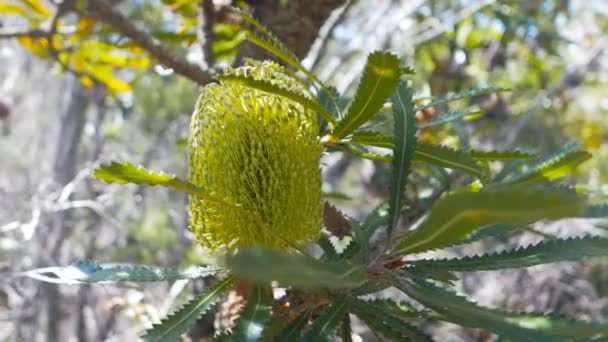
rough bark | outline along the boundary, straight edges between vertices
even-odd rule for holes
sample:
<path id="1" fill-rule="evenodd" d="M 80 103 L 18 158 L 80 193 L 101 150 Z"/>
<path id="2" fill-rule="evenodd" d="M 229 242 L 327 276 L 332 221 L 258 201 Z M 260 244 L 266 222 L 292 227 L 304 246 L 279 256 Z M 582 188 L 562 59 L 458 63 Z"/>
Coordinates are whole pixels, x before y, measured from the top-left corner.
<path id="1" fill-rule="evenodd" d="M 289 0 L 285 5 L 281 5 L 281 1 L 271 0 L 261 0 L 257 1 L 250 1 L 253 11 L 254 17 L 259 20 L 278 36 L 297 57 L 301 58 L 305 57 L 316 38 L 320 29 L 333 11 L 344 4 L 346 0 L 314 0 L 310 1 L 300 0 Z M 264 52 L 251 44 L 243 44 L 241 51 L 244 56 L 255 58 L 265 58 L 266 56 Z"/>

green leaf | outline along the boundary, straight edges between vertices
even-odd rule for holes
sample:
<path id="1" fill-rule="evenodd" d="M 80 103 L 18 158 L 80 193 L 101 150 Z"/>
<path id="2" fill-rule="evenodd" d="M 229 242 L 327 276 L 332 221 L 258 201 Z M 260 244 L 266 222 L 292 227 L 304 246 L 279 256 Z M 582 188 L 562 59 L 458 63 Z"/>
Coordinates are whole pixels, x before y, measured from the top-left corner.
<path id="1" fill-rule="evenodd" d="M 388 315 L 407 320 L 410 320 L 420 318 L 424 318 L 428 316 L 428 312 L 419 311 L 414 308 L 409 304 L 403 301 L 399 302 L 395 301 L 391 299 L 375 299 L 367 301 L 362 301 L 367 305 L 374 307 L 379 310 L 384 311 Z"/>
<path id="2" fill-rule="evenodd" d="M 416 253 L 448 246 L 458 241 L 465 239 L 480 227 L 494 223 L 517 224 L 544 219 L 556 219 L 577 216 L 585 210 L 585 203 L 584 199 L 569 191 L 540 189 L 533 191 L 520 188 L 494 189 L 473 192 L 457 193 L 438 200 L 430 211 L 428 217 L 396 247 L 396 253 L 401 254 Z"/>
<path id="3" fill-rule="evenodd" d="M 278 342 L 285 341 L 296 341 L 300 335 L 303 328 L 306 324 L 311 314 L 311 311 L 304 311 L 298 315 L 295 319 L 291 321 L 281 333 L 281 334 L 273 340 Z"/>
<path id="4" fill-rule="evenodd" d="M 482 307 L 460 296 L 423 279 L 407 277 L 402 277 L 394 276 L 394 285 L 410 297 L 436 312 L 440 315 L 437 319 L 462 325 L 481 329 L 495 333 L 503 337 L 513 341 L 529 342 L 544 341 L 556 341 L 553 336 L 517 325 L 508 319 L 508 313 L 504 313 L 497 310 Z"/>
<path id="5" fill-rule="evenodd" d="M 464 118 L 468 116 L 476 116 L 480 115 L 481 111 L 477 109 L 473 110 L 456 111 L 447 113 L 427 122 L 417 124 L 418 129 L 432 127 L 447 123 Z"/>
<path id="6" fill-rule="evenodd" d="M 591 158 L 591 154 L 585 151 L 571 151 L 564 153 L 560 153 L 530 169 L 530 170 L 499 185 L 504 186 L 523 185 L 528 186 L 543 182 L 550 181 L 560 178 L 572 172 L 575 167 Z"/>
<path id="7" fill-rule="evenodd" d="M 336 288 L 347 288 L 360 286 L 365 282 L 366 276 L 361 269 L 346 261 L 330 262 L 322 262 L 306 255 L 286 254 L 278 251 L 256 248 L 241 251 L 237 254 L 226 259 L 227 266 L 235 273 L 259 283 L 268 283 L 272 281 L 277 281 L 283 285 L 288 285 L 299 288 L 317 288 L 321 287 Z"/>
<path id="8" fill-rule="evenodd" d="M 419 143 L 415 153 L 415 160 L 424 162 L 438 166 L 451 169 L 458 170 L 474 177 L 481 179 L 485 179 L 487 176 L 482 166 L 481 166 L 466 152 L 439 145 L 434 145 L 423 143 Z"/>
<path id="9" fill-rule="evenodd" d="M 403 204 L 407 182 L 411 167 L 411 163 L 416 147 L 417 140 L 416 133 L 416 118 L 413 110 L 414 104 L 412 100 L 413 90 L 405 83 L 401 83 L 393 95 L 391 101 L 393 106 L 394 124 L 394 136 L 391 180 L 390 184 L 389 211 L 387 233 L 390 239 L 393 230 L 397 225 Z"/>
<path id="10" fill-rule="evenodd" d="M 183 180 L 174 175 L 169 175 L 165 173 L 158 173 L 150 171 L 140 166 L 137 167 L 128 162 L 124 163 L 113 162 L 108 165 L 101 165 L 93 171 L 93 176 L 97 179 L 109 183 L 130 184 L 140 184 L 152 186 L 161 186 L 200 197 L 208 201 L 224 206 L 229 207 L 251 220 L 258 223 L 262 227 L 269 228 L 265 226 L 259 217 L 255 216 L 236 203 L 232 203 L 226 199 L 220 198 L 209 192 L 189 182 Z"/>
<path id="11" fill-rule="evenodd" d="M 353 335 L 350 318 L 348 312 L 344 315 L 344 317 L 341 323 L 340 336 L 342 338 L 342 342 L 352 342 L 352 333 Z"/>
<path id="12" fill-rule="evenodd" d="M 193 267 L 181 270 L 149 266 L 129 265 L 102 265 L 89 261 L 78 261 L 74 265 L 65 267 L 49 267 L 31 270 L 23 273 L 20 275 L 47 282 L 62 284 L 75 284 L 101 282 L 111 282 L 124 281 L 139 282 L 170 281 L 182 279 L 191 279 L 209 276 L 222 271 L 221 268 L 212 266 L 202 267 Z"/>
<path id="13" fill-rule="evenodd" d="M 303 340 L 308 342 L 329 341 L 344 317 L 347 313 L 349 308 L 349 300 L 345 297 L 334 300 L 332 304 L 322 309 L 319 315 L 310 328 L 303 334 Z"/>
<path id="14" fill-rule="evenodd" d="M 364 256 L 364 261 L 366 261 L 369 256 L 370 250 L 370 239 L 378 228 L 387 224 L 388 220 L 388 207 L 386 203 L 382 203 L 373 210 L 365 219 L 361 226 L 357 224 L 352 226 L 354 227 L 356 240 L 359 246 L 360 253 Z"/>
<path id="15" fill-rule="evenodd" d="M 391 285 L 384 282 L 376 281 L 368 281 L 363 285 L 359 287 L 352 290 L 351 289 L 351 294 L 354 296 L 362 296 L 364 295 L 376 293 L 381 291 L 389 287 Z"/>
<path id="16" fill-rule="evenodd" d="M 480 255 L 451 259 L 427 260 L 419 260 L 414 262 L 414 266 L 426 268 L 435 271 L 439 270 L 463 272 L 464 271 L 483 271 L 525 267 L 554 262 L 572 260 L 576 260 L 585 257 L 608 255 L 608 239 L 603 239 L 595 237 L 586 237 L 582 238 L 544 241 L 534 245 L 487 255 Z"/>
<path id="17" fill-rule="evenodd" d="M 207 311 L 212 305 L 216 303 L 227 290 L 233 285 L 234 281 L 233 276 L 221 281 L 214 286 L 204 291 L 182 307 L 162 320 L 160 324 L 156 324 L 150 329 L 146 331 L 146 335 L 142 337 L 145 341 L 175 341 L 183 334 L 187 332 L 195 323 L 199 317 Z"/>
<path id="18" fill-rule="evenodd" d="M 537 158 L 538 156 L 532 153 L 525 152 L 516 150 L 500 151 L 488 151 L 472 150 L 468 151 L 472 158 L 479 160 L 490 160 L 494 161 L 513 160 L 524 160 Z"/>
<path id="19" fill-rule="evenodd" d="M 394 149 L 394 138 L 389 136 L 384 135 L 378 132 L 368 131 L 361 131 L 359 132 L 355 132 L 347 141 L 363 145 L 372 146 L 390 149 Z"/>
<path id="20" fill-rule="evenodd" d="M 548 314 L 524 313 L 521 314 L 509 313 L 507 315 L 509 321 L 523 327 L 547 332 L 558 336 L 578 338 L 591 338 L 600 335 L 605 337 L 608 336 L 608 324 L 602 323 L 579 321 L 556 315 Z"/>
<path id="21" fill-rule="evenodd" d="M 318 240 L 317 243 L 320 246 L 324 253 L 326 260 L 330 261 L 334 261 L 338 260 L 338 254 L 333 244 L 327 236 L 324 236 Z"/>
<path id="22" fill-rule="evenodd" d="M 401 341 L 432 341 L 431 337 L 427 335 L 412 325 L 401 319 L 395 316 L 395 308 L 386 303 L 380 305 L 360 300 L 353 300 L 351 305 L 353 313 L 361 319 L 374 331 L 379 333 L 392 340 Z"/>
<path id="23" fill-rule="evenodd" d="M 377 51 L 370 54 L 354 98 L 349 107 L 346 115 L 337 125 L 332 133 L 335 138 L 341 139 L 354 131 L 369 119 L 381 109 L 386 99 L 392 94 L 399 83 L 401 74 L 398 57 L 388 52 L 381 52 Z"/>
<path id="24" fill-rule="evenodd" d="M 424 143 L 418 143 L 414 152 L 414 161 L 427 163 L 446 168 L 458 170 L 475 177 L 484 179 L 487 176 L 482 167 L 466 152 L 439 145 L 435 145 Z M 392 149 L 394 145 L 392 137 L 386 136 L 376 132 L 355 132 L 348 141 L 358 144 Z M 363 153 L 363 157 L 370 156 Z M 392 157 L 388 156 L 388 160 L 392 160 Z"/>
<path id="25" fill-rule="evenodd" d="M 315 101 L 311 100 L 300 94 L 282 87 L 276 84 L 266 80 L 257 80 L 250 75 L 234 74 L 226 74 L 216 77 L 221 81 L 238 83 L 273 94 L 281 96 L 291 100 L 300 104 L 304 107 L 309 109 L 319 114 L 326 120 L 334 126 L 336 122 L 331 113 L 328 112 L 325 108 Z"/>
<path id="26" fill-rule="evenodd" d="M 492 237 L 502 236 L 511 233 L 521 227 L 517 225 L 507 224 L 491 224 L 481 227 L 475 232 L 465 240 L 458 242 L 458 244 L 464 244 L 474 242 L 485 238 Z"/>
<path id="27" fill-rule="evenodd" d="M 242 311 L 234 329 L 232 341 L 257 341 L 261 339 L 265 330 L 265 326 L 270 319 L 271 313 L 271 307 L 272 301 L 270 288 L 259 286 L 255 286 L 252 292 L 249 296 L 246 304 Z"/>
<path id="28" fill-rule="evenodd" d="M 458 100 L 465 98 L 474 96 L 485 93 L 510 91 L 510 88 L 496 87 L 482 87 L 468 90 L 464 92 L 455 94 L 441 98 L 435 99 L 423 105 L 415 107 L 415 111 L 420 111 L 432 107 L 440 105 Z"/>

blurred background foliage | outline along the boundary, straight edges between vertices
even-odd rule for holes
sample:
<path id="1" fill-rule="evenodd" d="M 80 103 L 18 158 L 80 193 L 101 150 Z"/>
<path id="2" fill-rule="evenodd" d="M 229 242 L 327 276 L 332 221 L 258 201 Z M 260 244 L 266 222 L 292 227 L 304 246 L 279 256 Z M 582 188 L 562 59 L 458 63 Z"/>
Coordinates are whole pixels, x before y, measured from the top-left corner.
<path id="1" fill-rule="evenodd" d="M 189 119 L 202 83 L 214 73 L 247 57 L 261 55 L 242 45 L 241 22 L 223 7 L 231 1 L 144 1 L 66 0 L 57 3 L 38 0 L 0 0 L 0 266 L 6 275 L 37 267 L 68 264 L 87 257 L 102 262 L 136 262 L 170 266 L 200 263 L 206 258 L 187 229 L 186 196 L 159 189 L 102 185 L 89 179 L 90 168 L 102 161 L 117 159 L 136 161 L 152 169 L 166 170 L 184 177 Z M 595 155 L 572 181 L 581 188 L 606 198 L 608 102 L 608 1 L 571 0 L 492 1 L 430 0 L 274 1 L 239 1 L 241 7 L 262 19 L 302 58 L 304 65 L 347 97 L 353 93 L 368 52 L 388 48 L 403 57 L 417 71 L 413 78 L 420 104 L 434 97 L 483 86 L 507 87 L 509 91 L 475 96 L 470 102 L 434 106 L 416 114 L 421 123 L 472 104 L 480 110 L 458 122 L 424 130 L 420 139 L 455 146 L 502 150 L 516 147 L 545 155 L 576 139 Z M 142 287 L 124 286 L 58 288 L 7 276 L 0 282 L 0 339 L 22 341 L 65 341 L 130 340 L 175 304 L 180 282 Z M 579 318 L 608 319 L 606 260 L 467 276 L 461 287 L 483 304 L 541 311 L 551 309 Z M 353 217 L 368 213 L 386 193 L 388 177 L 383 164 L 334 153 L 323 160 L 324 188 L 351 199 L 332 200 Z M 598 231 L 596 222 L 572 220 L 535 228 L 542 233 L 571 236 Z M 447 327 L 438 328 L 437 335 L 457 341 L 485 338 L 478 332 Z M 388 114 L 371 123 L 380 131 L 392 129 Z M 515 243 L 534 243 L 534 233 L 504 238 Z M 541 286 L 529 286 L 550 294 L 532 293 L 520 283 L 530 277 Z M 213 316 L 191 335 L 194 339 L 207 335 Z M 571 283 L 580 274 L 587 275 L 585 283 Z M 197 282 L 194 291 L 205 285 Z"/>

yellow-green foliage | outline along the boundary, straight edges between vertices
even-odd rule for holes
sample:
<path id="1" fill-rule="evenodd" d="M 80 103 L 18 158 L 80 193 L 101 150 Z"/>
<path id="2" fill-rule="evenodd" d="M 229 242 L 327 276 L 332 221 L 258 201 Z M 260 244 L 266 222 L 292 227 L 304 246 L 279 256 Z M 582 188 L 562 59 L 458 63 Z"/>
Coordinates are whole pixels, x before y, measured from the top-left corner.
<path id="1" fill-rule="evenodd" d="M 202 245 L 214 250 L 220 248 L 230 251 L 240 247 L 259 246 L 284 249 L 304 244 L 319 236 L 321 225 L 322 195 L 319 162 L 322 151 L 318 136 L 318 126 L 315 113 L 290 100 L 236 83 L 222 82 L 205 86 L 197 104 L 191 121 L 189 145 L 189 181 L 242 207 L 236 208 L 205 200 L 191 195 L 189 209 L 189 224 Z M 270 81 L 285 88 L 303 93 L 301 85 L 283 72 L 282 68 L 272 62 L 251 64 L 228 72 L 251 75 L 256 79 Z"/>

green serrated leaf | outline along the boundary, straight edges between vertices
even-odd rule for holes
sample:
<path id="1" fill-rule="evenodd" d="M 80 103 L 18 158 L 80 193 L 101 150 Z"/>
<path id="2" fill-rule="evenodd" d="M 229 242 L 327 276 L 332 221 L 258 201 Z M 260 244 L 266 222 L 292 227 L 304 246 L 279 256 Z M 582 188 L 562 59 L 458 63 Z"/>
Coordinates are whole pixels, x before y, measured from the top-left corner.
<path id="1" fill-rule="evenodd" d="M 415 154 L 415 160 L 424 162 L 438 166 L 461 171 L 465 173 L 480 179 L 485 179 L 487 176 L 484 171 L 483 167 L 478 164 L 467 152 L 450 148 L 445 146 L 420 143 L 417 147 Z"/>
<path id="2" fill-rule="evenodd" d="M 362 296 L 379 292 L 387 288 L 391 285 L 384 282 L 376 281 L 369 281 L 367 282 L 361 286 L 350 291 L 353 296 Z"/>
<path id="3" fill-rule="evenodd" d="M 266 324 L 270 319 L 272 309 L 271 307 L 272 301 L 270 289 L 260 286 L 255 286 L 252 292 L 247 299 L 247 303 L 242 311 L 234 329 L 232 341 L 247 341 L 245 342 L 257 341 L 262 338 Z"/>
<path id="4" fill-rule="evenodd" d="M 345 314 L 347 314 L 349 307 L 349 301 L 346 296 L 338 299 L 334 300 L 332 304 L 322 309 L 319 315 L 310 328 L 303 334 L 303 340 L 308 342 L 331 341 L 331 338 L 340 324 Z"/>
<path id="5" fill-rule="evenodd" d="M 523 185 L 528 186 L 548 181 L 552 181 L 573 172 L 575 167 L 591 158 L 591 154 L 585 151 L 566 151 L 568 152 L 558 154 L 550 158 L 531 168 L 530 170 L 499 185 L 504 186 Z"/>
<path id="6" fill-rule="evenodd" d="M 525 328 L 508 320 L 508 314 L 493 309 L 485 308 L 467 300 L 467 299 L 422 279 L 409 277 L 401 277 L 393 276 L 395 286 L 413 299 L 433 310 L 440 315 L 437 319 L 462 325 L 481 329 L 495 333 L 503 337 L 513 341 L 531 342 L 544 341 L 558 341 L 557 337 L 552 336 L 543 332 Z"/>
<path id="7" fill-rule="evenodd" d="M 332 133 L 335 138 L 340 139 L 344 138 L 362 125 L 381 109 L 386 99 L 393 94 L 394 90 L 398 86 L 401 74 L 399 58 L 391 53 L 378 51 L 371 53 L 368 57 L 367 62 L 354 98 L 349 107 L 346 115 L 337 125 Z"/>
<path id="8" fill-rule="evenodd" d="M 479 255 L 467 257 L 451 259 L 427 260 L 418 260 L 414 262 L 415 266 L 429 269 L 435 271 L 440 270 L 461 272 L 462 271 L 483 271 L 514 268 L 528 267 L 536 265 L 561 261 L 576 260 L 584 257 L 601 256 L 608 255 L 608 239 L 603 239 L 595 237 L 585 237 L 583 238 L 544 241 L 537 244 L 503 252 L 486 255 Z"/>
<path id="9" fill-rule="evenodd" d="M 334 261 L 338 260 L 338 254 L 333 244 L 327 236 L 324 236 L 316 242 L 320 246 L 324 253 L 326 260 L 330 261 Z"/>
<path id="10" fill-rule="evenodd" d="M 394 121 L 394 136 L 391 180 L 390 184 L 389 211 L 387 233 L 390 239 L 393 230 L 397 225 L 403 204 L 407 182 L 411 167 L 411 164 L 416 148 L 417 139 L 416 134 L 416 118 L 413 110 L 414 104 L 412 100 L 413 90 L 406 83 L 402 83 L 396 90 L 391 99 L 393 107 Z"/>
<path id="11" fill-rule="evenodd" d="M 526 328 L 544 331 L 558 336 L 578 338 L 591 338 L 599 335 L 604 337 L 608 336 L 608 324 L 602 323 L 579 321 L 556 315 L 548 314 L 524 313 L 521 314 L 507 313 L 507 320 L 520 326 Z"/>
<path id="12" fill-rule="evenodd" d="M 355 232 L 355 237 L 364 260 L 364 261 L 368 259 L 370 252 L 370 239 L 378 228 L 387 224 L 388 220 L 388 204 L 383 203 L 378 206 L 369 214 L 361 225 L 353 225 Z"/>
<path id="13" fill-rule="evenodd" d="M 51 267 L 36 269 L 25 272 L 20 275 L 47 282 L 62 284 L 73 284 L 103 282 L 113 282 L 122 281 L 139 282 L 170 281 L 182 279 L 193 279 L 213 275 L 223 270 L 216 266 L 198 267 L 193 267 L 181 270 L 169 268 L 164 268 L 151 266 L 131 265 L 102 265 L 89 261 L 79 261 L 73 265 L 65 267 Z"/>
<path id="14" fill-rule="evenodd" d="M 195 323 L 198 318 L 203 314 L 214 304 L 218 301 L 223 294 L 234 284 L 234 277 L 229 277 L 198 295 L 192 300 L 179 309 L 162 320 L 160 324 L 156 324 L 150 329 L 146 331 L 146 335 L 142 337 L 145 341 L 164 341 L 175 341 L 183 334 L 187 332 Z"/>
<path id="15" fill-rule="evenodd" d="M 339 258 L 345 260 L 349 260 L 356 256 L 361 249 L 361 247 L 357 241 L 355 240 L 350 240 L 350 241 L 346 247 L 339 256 Z"/>
<path id="16" fill-rule="evenodd" d="M 470 236 L 466 239 L 458 242 L 458 244 L 463 244 L 475 242 L 485 238 L 502 236 L 511 233 L 521 227 L 517 225 L 505 224 L 490 224 L 480 228 Z"/>
<path id="17" fill-rule="evenodd" d="M 427 335 L 412 325 L 394 315 L 395 308 L 387 303 L 382 303 L 382 305 L 375 305 L 365 301 L 357 300 L 353 300 L 351 306 L 354 314 L 364 321 L 371 329 L 393 340 L 400 341 L 432 341 L 431 337 Z"/>
<path id="18" fill-rule="evenodd" d="M 525 152 L 516 150 L 500 151 L 482 151 L 473 149 L 468 151 L 472 158 L 479 160 L 504 161 L 502 160 L 525 160 L 537 158 L 538 156 L 532 153 Z"/>
<path id="19" fill-rule="evenodd" d="M 480 115 L 481 111 L 477 109 L 472 110 L 467 110 L 450 112 L 440 116 L 432 120 L 422 123 L 416 124 L 419 129 L 432 127 L 440 125 L 464 118 L 466 117 L 475 115 L 476 116 Z"/>
<path id="20" fill-rule="evenodd" d="M 390 149 L 394 149 L 394 138 L 389 136 L 384 135 L 378 132 L 370 131 L 362 131 L 358 132 L 355 132 L 347 141 L 363 145 L 372 146 Z"/>
<path id="21" fill-rule="evenodd" d="M 140 166 L 135 166 L 128 162 L 122 163 L 112 162 L 109 164 L 100 166 L 93 171 L 93 175 L 96 179 L 110 183 L 128 184 L 126 183 L 147 185 L 154 186 L 161 186 L 194 195 L 216 204 L 230 208 L 240 213 L 245 217 L 257 223 L 262 227 L 268 229 L 272 229 L 264 225 L 262 220 L 239 205 L 235 203 L 231 203 L 229 200 L 218 197 L 214 194 L 191 183 L 181 179 L 174 175 L 169 175 L 165 173 L 159 173 L 150 171 Z"/>
<path id="22" fill-rule="evenodd" d="M 365 304 L 372 306 L 393 316 L 401 319 L 410 320 L 420 318 L 424 318 L 428 316 L 428 312 L 424 312 L 417 310 L 410 305 L 405 302 L 401 301 L 397 301 L 390 299 L 372 299 L 374 300 L 365 301 L 364 300 Z"/>
<path id="23" fill-rule="evenodd" d="M 287 254 L 274 250 L 254 248 L 244 250 L 233 256 L 227 257 L 226 264 L 233 272 L 256 282 L 265 283 L 276 281 L 283 285 L 288 285 L 298 288 L 317 288 L 321 287 L 336 288 L 350 288 L 362 285 L 366 279 L 365 273 L 358 267 L 346 261 L 330 262 L 322 262 L 306 255 Z"/>
<path id="24" fill-rule="evenodd" d="M 311 314 L 311 311 L 304 311 L 297 316 L 293 321 L 289 322 L 285 328 L 280 335 L 273 340 L 277 342 L 288 341 L 297 341 L 298 337 L 299 337 Z"/>
<path id="25" fill-rule="evenodd" d="M 431 101 L 423 105 L 415 107 L 415 111 L 420 111 L 428 108 L 462 99 L 465 98 L 474 96 L 485 93 L 510 91 L 512 89 L 500 87 L 482 87 L 468 90 L 467 91 L 440 98 Z"/>
<path id="26" fill-rule="evenodd" d="M 350 318 L 348 312 L 344 315 L 344 317 L 341 323 L 340 330 L 340 337 L 342 338 L 342 342 L 352 342 L 352 333 L 353 335 Z"/>
<path id="27" fill-rule="evenodd" d="M 448 246 L 458 241 L 465 239 L 482 226 L 494 223 L 519 224 L 544 219 L 556 219 L 576 216 L 583 212 L 586 208 L 584 199 L 569 191 L 549 190 L 541 189 L 533 191 L 520 188 L 483 190 L 478 192 L 457 193 L 443 198 L 436 202 L 425 221 L 421 223 L 419 227 L 404 239 L 395 249 L 397 254 L 411 254 Z"/>
<path id="28" fill-rule="evenodd" d="M 477 178 L 483 179 L 487 178 L 484 168 L 477 163 L 468 152 L 462 151 L 439 145 L 434 145 L 426 143 L 418 143 L 414 152 L 414 161 L 419 162 L 424 162 L 446 168 L 458 170 Z M 349 141 L 359 144 L 384 148 L 393 148 L 394 144 L 391 137 L 374 132 L 358 132 L 353 134 Z M 391 156 L 378 156 L 381 161 L 393 160 Z M 365 158 L 371 155 L 363 153 L 358 155 Z M 377 160 L 373 158 L 367 158 L 371 159 Z"/>
<path id="29" fill-rule="evenodd" d="M 234 74 L 225 74 L 217 77 L 217 79 L 221 81 L 239 83 L 247 86 L 253 88 L 284 97 L 298 103 L 303 106 L 319 114 L 332 125 L 335 126 L 336 121 L 332 115 L 322 106 L 318 103 L 300 94 L 282 87 L 276 84 L 266 80 L 256 80 L 252 75 Z"/>

